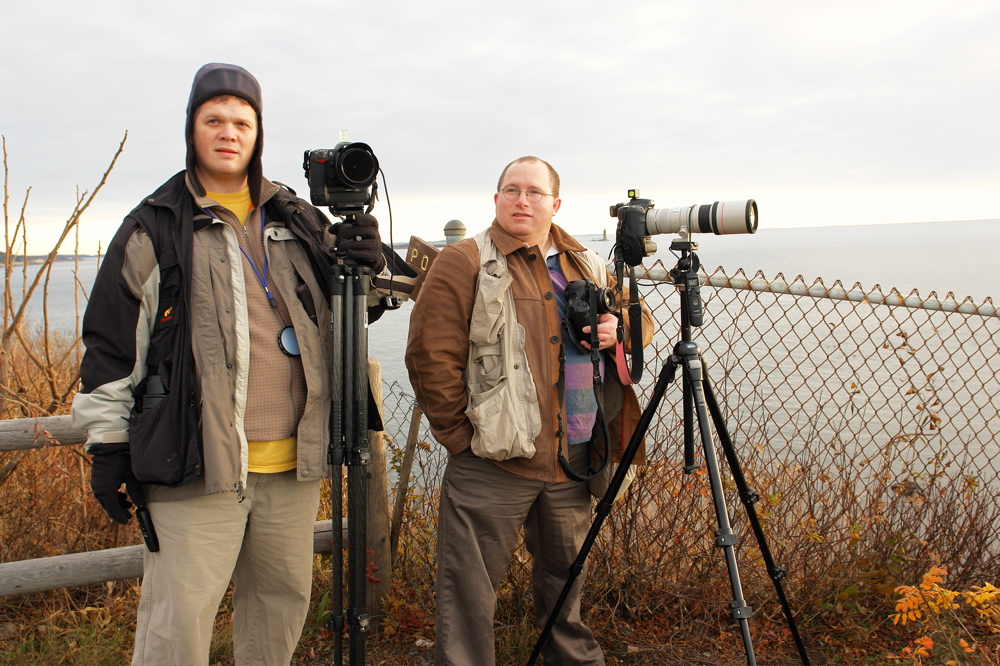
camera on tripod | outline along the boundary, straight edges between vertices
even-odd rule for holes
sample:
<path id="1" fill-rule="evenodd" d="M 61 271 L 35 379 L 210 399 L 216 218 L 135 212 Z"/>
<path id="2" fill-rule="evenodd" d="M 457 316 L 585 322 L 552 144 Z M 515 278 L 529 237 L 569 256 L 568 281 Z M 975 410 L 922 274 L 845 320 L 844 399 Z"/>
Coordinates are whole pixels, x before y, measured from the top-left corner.
<path id="1" fill-rule="evenodd" d="M 341 217 L 362 213 L 375 196 L 374 190 L 370 191 L 379 170 L 379 163 L 371 148 L 366 143 L 341 141 L 332 149 L 305 150 L 303 167 L 310 189 L 311 204 L 318 206 L 327 206 L 334 215 Z"/>
<path id="2" fill-rule="evenodd" d="M 588 334 L 584 333 L 582 329 L 587 326 L 591 326 L 591 334 L 596 330 L 599 316 L 603 314 L 613 312 L 617 304 L 617 299 L 613 290 L 609 288 L 598 286 L 588 279 L 582 279 L 569 282 L 564 292 L 567 299 L 563 324 L 574 346 L 582 353 L 587 353 L 591 351 L 582 346 L 581 341 L 589 341 Z"/>
<path id="3" fill-rule="evenodd" d="M 711 233 L 717 235 L 756 233 L 758 224 L 757 207 L 754 199 L 720 202 L 710 204 L 656 209 L 654 200 L 641 198 L 638 189 L 632 189 L 627 192 L 631 200 L 627 203 L 618 203 L 610 207 L 610 215 L 618 219 L 617 243 L 625 263 L 631 266 L 638 266 L 644 257 L 655 254 L 657 247 L 649 238 L 657 234 L 676 233 L 686 238 L 692 233 Z"/>

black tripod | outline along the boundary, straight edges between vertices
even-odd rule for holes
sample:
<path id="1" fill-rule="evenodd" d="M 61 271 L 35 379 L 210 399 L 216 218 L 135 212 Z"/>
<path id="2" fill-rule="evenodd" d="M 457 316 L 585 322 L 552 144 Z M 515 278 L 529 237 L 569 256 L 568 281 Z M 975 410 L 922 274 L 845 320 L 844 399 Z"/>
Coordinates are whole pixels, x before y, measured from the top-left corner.
<path id="1" fill-rule="evenodd" d="M 350 666 L 362 666 L 365 662 L 365 639 L 369 626 L 366 598 L 367 535 L 366 528 L 367 465 L 370 461 L 368 434 L 367 304 L 369 269 L 349 262 L 332 265 L 330 274 L 331 334 L 331 436 L 328 460 L 332 467 L 332 569 L 331 614 L 327 625 L 334 637 L 334 665 L 341 666 L 343 657 L 343 630 L 346 623 L 349 639 L 348 652 Z M 345 617 L 343 594 L 342 476 L 343 466 L 347 467 L 348 497 L 348 607 Z"/>
<path id="2" fill-rule="evenodd" d="M 732 617 L 739 625 L 749 666 L 757 666 L 748 624 L 754 611 L 745 603 L 734 549 L 738 539 L 731 527 L 715 449 L 708 421 L 709 411 L 742 503 L 747 511 L 755 537 L 804 666 L 810 663 L 781 583 L 786 571 L 775 564 L 755 510 L 759 495 L 748 487 L 712 389 L 707 366 L 696 343 L 691 341 L 691 328 L 702 324 L 703 314 L 698 274 L 699 262 L 693 251 L 698 245 L 688 241 L 673 241 L 670 250 L 681 250 L 681 256 L 676 267 L 669 272 L 681 296 L 681 338 L 659 374 L 654 389 L 604 496 L 598 504 L 594 520 L 576 559 L 571 566 L 569 576 L 528 661 L 529 665 L 534 664 L 550 634 L 555 622 L 575 580 L 581 572 L 599 531 L 610 511 L 630 465 L 654 417 L 667 386 L 674 380 L 678 368 L 682 369 L 685 474 L 693 472 L 697 467 L 694 463 L 694 429 L 693 414 L 697 414 L 705 462 L 709 478 L 717 520 L 716 545 L 724 550 L 733 598 L 729 605 Z"/>

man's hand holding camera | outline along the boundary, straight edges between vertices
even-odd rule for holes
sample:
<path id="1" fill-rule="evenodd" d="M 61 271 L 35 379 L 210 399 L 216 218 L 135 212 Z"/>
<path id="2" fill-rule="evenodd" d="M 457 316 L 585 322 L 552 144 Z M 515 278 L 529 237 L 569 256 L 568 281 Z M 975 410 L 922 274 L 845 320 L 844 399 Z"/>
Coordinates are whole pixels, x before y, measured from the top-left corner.
<path id="1" fill-rule="evenodd" d="M 616 315 L 609 313 L 604 313 L 599 316 L 598 327 L 599 348 L 603 350 L 611 348 L 615 345 L 618 322 Z M 583 326 L 581 332 L 587 336 L 580 339 L 580 343 L 588 350 L 590 349 L 590 341 L 591 326 Z"/>
<path id="2" fill-rule="evenodd" d="M 343 254 L 347 260 L 352 262 L 370 267 L 374 273 L 379 273 L 385 266 L 385 259 L 382 253 L 382 245 L 376 218 L 369 214 L 360 214 L 349 218 L 335 227 L 337 252 Z"/>

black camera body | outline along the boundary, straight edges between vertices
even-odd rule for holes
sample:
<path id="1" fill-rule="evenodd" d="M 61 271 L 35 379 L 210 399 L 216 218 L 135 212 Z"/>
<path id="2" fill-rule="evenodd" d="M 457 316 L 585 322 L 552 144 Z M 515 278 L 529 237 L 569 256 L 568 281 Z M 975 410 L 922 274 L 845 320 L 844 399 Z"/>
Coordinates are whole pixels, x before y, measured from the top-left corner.
<path id="1" fill-rule="evenodd" d="M 611 217 L 618 217 L 618 225 L 616 242 L 624 263 L 630 266 L 640 265 L 644 257 L 650 256 L 656 252 L 656 245 L 650 241 L 650 237 L 646 224 L 646 213 L 654 207 L 654 201 L 650 199 L 640 199 L 638 190 L 629 190 L 630 201 L 626 204 L 621 203 L 611 206 Z"/>
<path id="2" fill-rule="evenodd" d="M 362 213 L 375 196 L 369 189 L 375 181 L 379 168 L 379 163 L 371 148 L 366 143 L 352 142 L 340 142 L 332 149 L 305 150 L 303 167 L 310 189 L 311 204 L 318 206 L 327 206 L 333 214 L 341 217 Z"/>
<path id="3" fill-rule="evenodd" d="M 606 287 L 600 287 L 588 279 L 570 281 L 565 289 L 566 303 L 563 324 L 571 341 L 582 354 L 591 352 L 581 345 L 581 341 L 590 341 L 589 335 L 581 330 L 587 326 L 591 326 L 591 332 L 596 331 L 599 316 L 603 314 L 613 312 L 617 304 L 617 299 L 614 291 Z"/>

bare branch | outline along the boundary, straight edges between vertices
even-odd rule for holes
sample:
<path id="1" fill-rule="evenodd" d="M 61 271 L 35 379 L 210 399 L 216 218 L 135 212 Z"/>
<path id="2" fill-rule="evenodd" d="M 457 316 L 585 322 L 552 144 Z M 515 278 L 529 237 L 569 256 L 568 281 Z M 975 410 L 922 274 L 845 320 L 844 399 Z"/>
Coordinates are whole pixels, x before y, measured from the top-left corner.
<path id="1" fill-rule="evenodd" d="M 95 189 L 88 195 L 86 191 L 78 197 L 78 202 L 66 223 L 58 239 L 39 269 L 26 292 L 21 304 L 13 318 L 12 326 L 16 326 L 23 318 L 26 306 L 42 278 L 43 273 L 54 261 L 59 249 L 64 241 L 105 184 L 117 160 L 122 153 L 128 135 L 126 131 L 109 165 Z"/>

